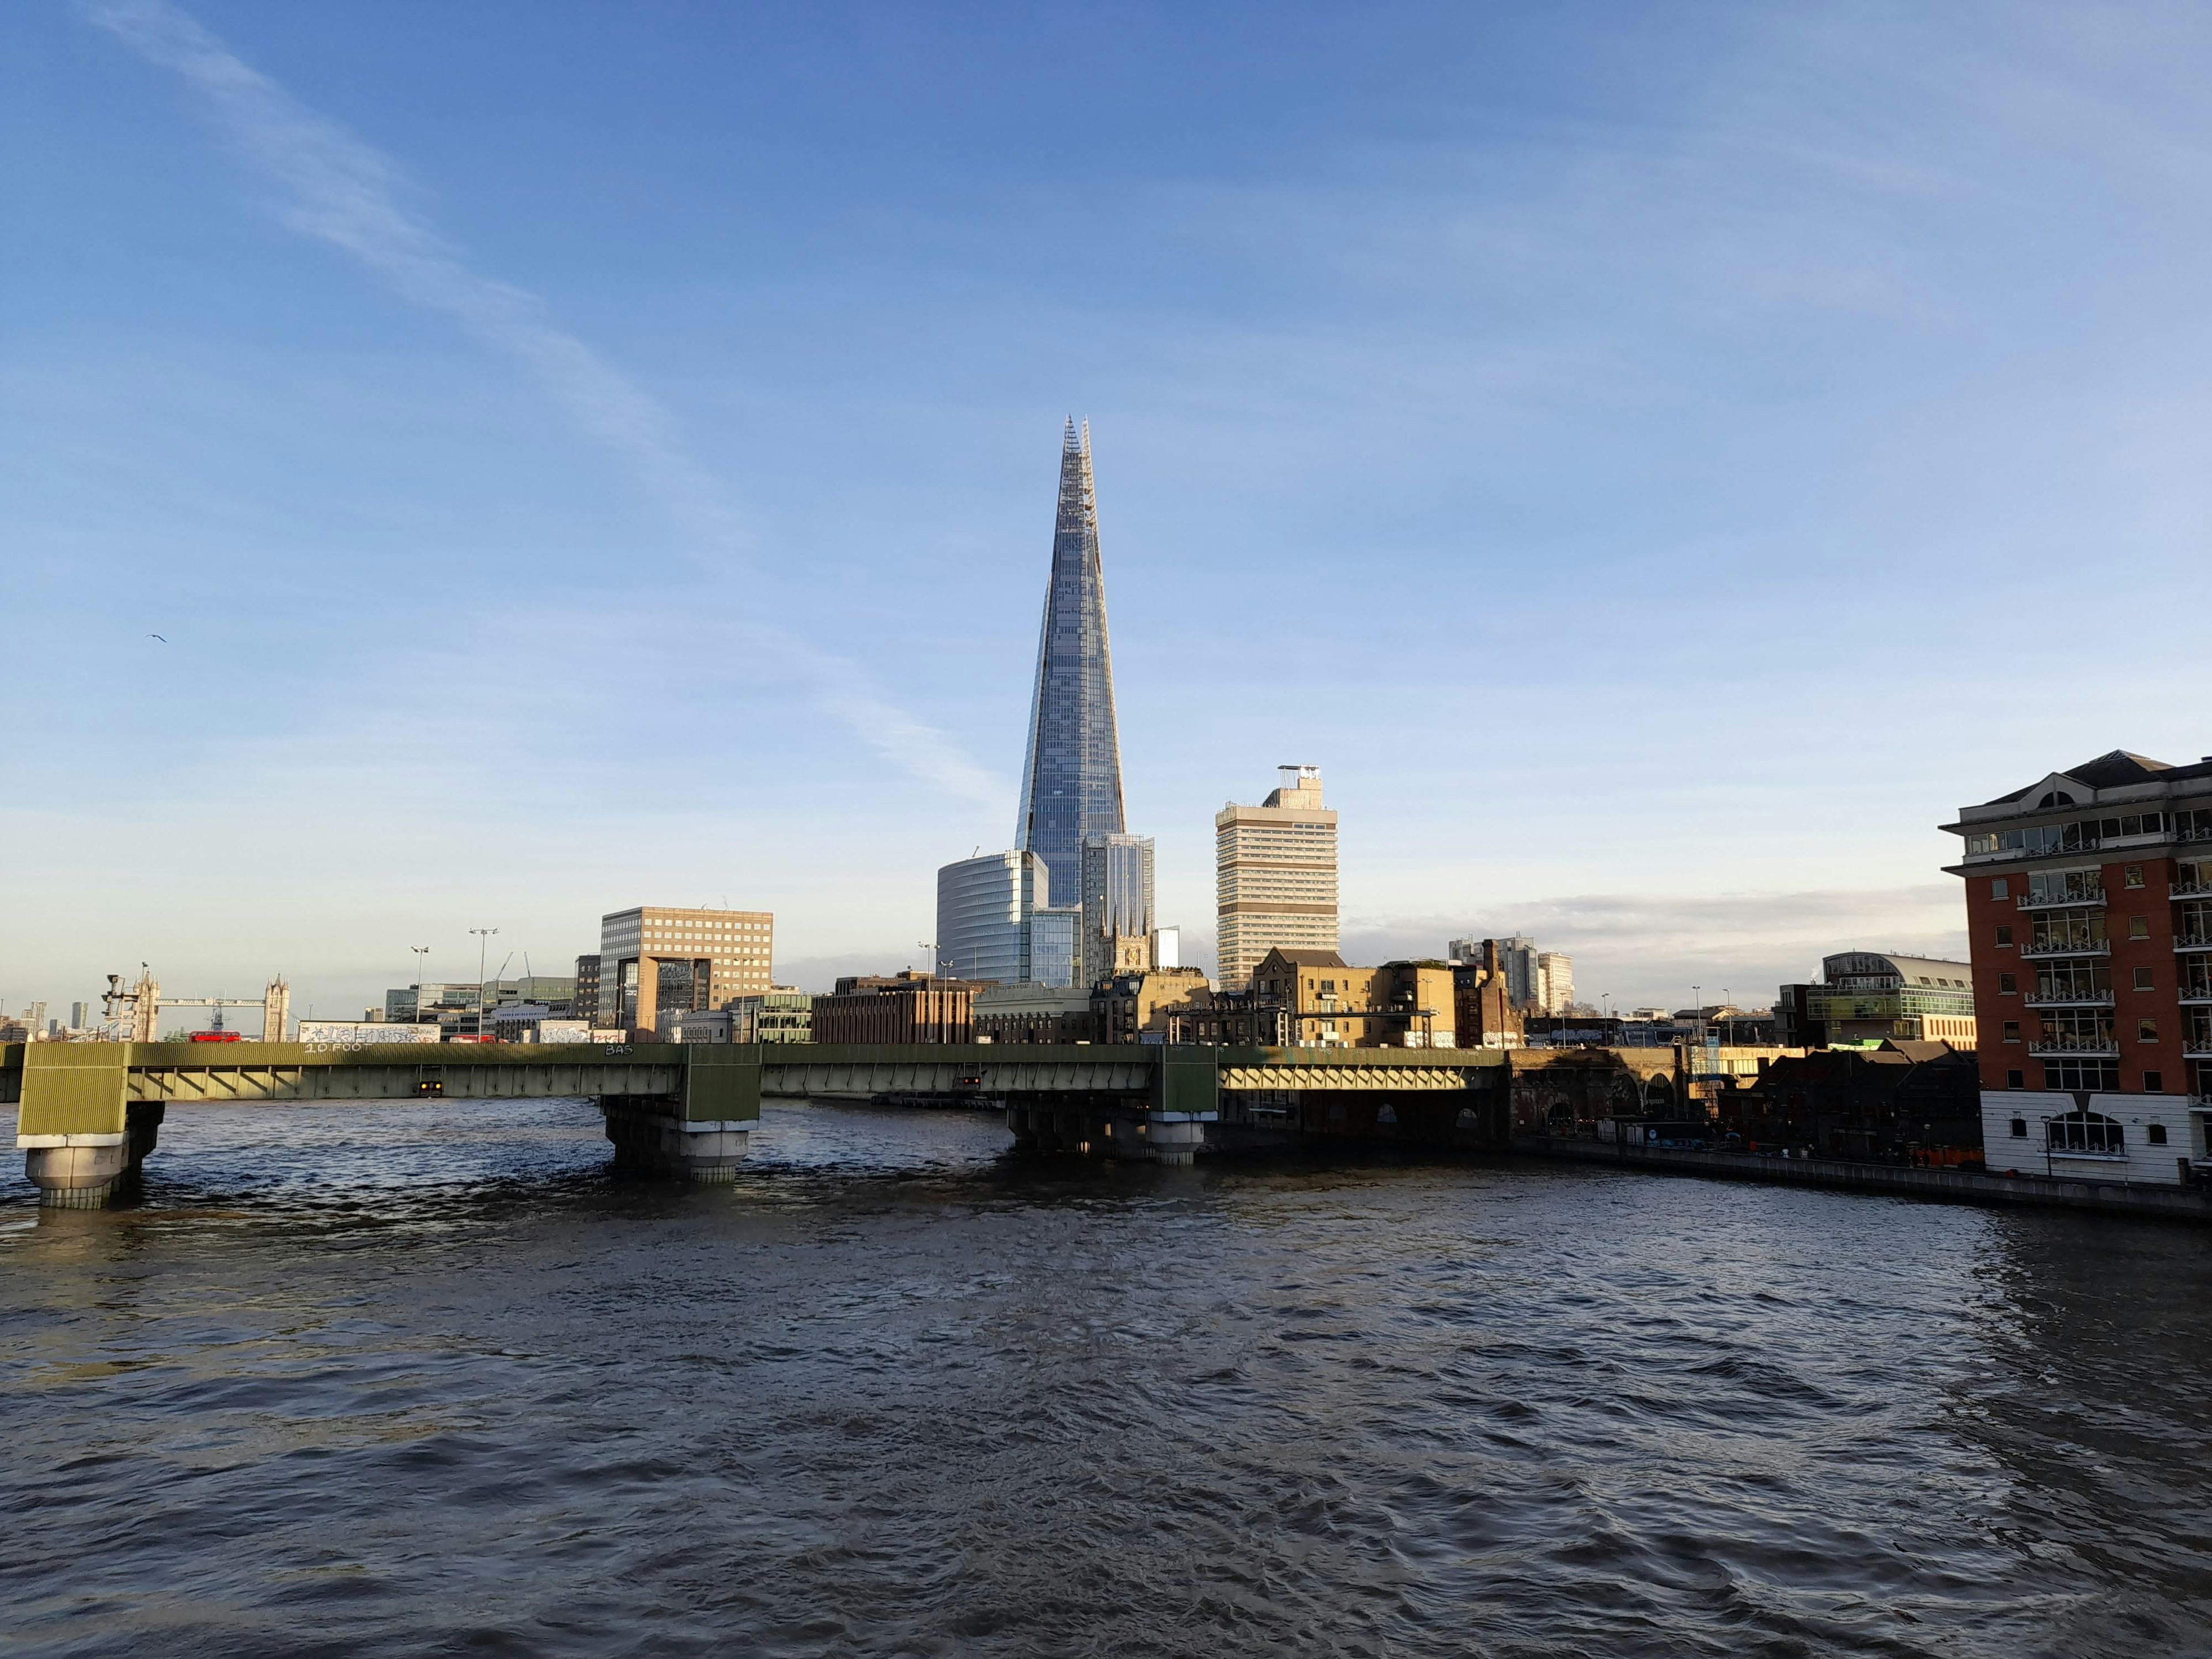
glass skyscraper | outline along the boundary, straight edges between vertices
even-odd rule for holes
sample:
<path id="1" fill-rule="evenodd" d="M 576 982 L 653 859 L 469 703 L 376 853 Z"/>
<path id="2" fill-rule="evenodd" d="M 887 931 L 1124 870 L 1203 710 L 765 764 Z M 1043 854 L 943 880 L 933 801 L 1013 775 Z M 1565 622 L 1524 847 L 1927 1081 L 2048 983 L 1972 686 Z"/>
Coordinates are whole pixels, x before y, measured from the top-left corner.
<path id="1" fill-rule="evenodd" d="M 1072 900 L 1081 892 L 1085 837 L 1125 831 L 1121 779 L 1088 424 L 1079 433 L 1071 418 L 1065 431 L 1051 572 L 1044 610 L 1016 839 L 1017 849 L 1039 854 L 1049 872 L 1049 891 L 1055 899 Z"/>

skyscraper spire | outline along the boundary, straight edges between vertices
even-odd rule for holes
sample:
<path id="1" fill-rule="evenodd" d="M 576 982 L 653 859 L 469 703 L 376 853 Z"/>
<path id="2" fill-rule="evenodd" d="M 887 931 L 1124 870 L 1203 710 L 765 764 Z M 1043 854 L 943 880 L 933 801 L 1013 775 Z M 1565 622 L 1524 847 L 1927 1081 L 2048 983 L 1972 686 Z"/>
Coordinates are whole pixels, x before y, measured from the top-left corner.
<path id="1" fill-rule="evenodd" d="M 1048 867 L 1050 899 L 1056 906 L 1076 902 L 1079 895 L 1083 839 L 1087 835 L 1121 832 L 1125 827 L 1117 731 L 1088 424 L 1079 433 L 1071 415 L 1065 428 L 1052 565 L 1043 615 L 1016 841 L 1017 848 L 1037 852 Z"/>

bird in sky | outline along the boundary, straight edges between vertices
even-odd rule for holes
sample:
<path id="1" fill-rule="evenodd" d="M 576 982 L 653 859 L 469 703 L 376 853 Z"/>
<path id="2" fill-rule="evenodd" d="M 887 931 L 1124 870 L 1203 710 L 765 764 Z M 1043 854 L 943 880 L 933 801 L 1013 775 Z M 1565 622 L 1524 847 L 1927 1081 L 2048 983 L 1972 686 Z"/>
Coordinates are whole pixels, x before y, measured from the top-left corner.
<path id="1" fill-rule="evenodd" d="M 165 637 L 156 633 L 150 633 L 148 636 L 165 643 L 168 642 Z"/>

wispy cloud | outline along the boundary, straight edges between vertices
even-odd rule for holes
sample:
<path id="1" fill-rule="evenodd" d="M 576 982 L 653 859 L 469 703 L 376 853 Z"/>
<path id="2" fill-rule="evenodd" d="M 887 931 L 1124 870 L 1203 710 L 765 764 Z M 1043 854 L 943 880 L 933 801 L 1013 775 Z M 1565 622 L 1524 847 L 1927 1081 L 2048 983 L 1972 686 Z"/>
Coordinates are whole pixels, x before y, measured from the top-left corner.
<path id="1" fill-rule="evenodd" d="M 1461 921 L 1438 917 L 1347 922 L 1344 931 L 1347 960 L 1372 961 L 1394 957 L 1439 955 L 1449 938 L 1529 935 L 1544 948 L 1572 955 L 1578 994 L 1589 1001 L 1607 992 L 1619 1002 L 1686 1003 L 1693 979 L 1716 995 L 1725 986 L 1738 1003 L 1765 1003 L 1778 984 L 1816 979 L 1823 955 L 1850 949 L 1875 949 L 1960 959 L 1966 951 L 1962 893 L 1955 882 L 1899 887 L 1682 896 L 1581 895 L 1532 901 Z"/>
<path id="2" fill-rule="evenodd" d="M 408 301 L 449 317 L 480 343 L 518 363 L 578 429 L 622 458 L 702 556 L 710 549 L 724 560 L 747 545 L 743 516 L 725 484 L 690 454 L 670 414 L 580 339 L 556 324 L 540 296 L 479 272 L 432 223 L 402 203 L 402 179 L 392 160 L 307 106 L 241 59 L 196 20 L 164 0 L 84 0 L 84 14 L 149 62 L 178 75 L 200 98 L 244 157 L 280 188 L 284 222 L 301 234 L 355 257 Z M 787 665 L 812 689 L 817 704 L 895 764 L 963 799 L 1005 804 L 1012 787 L 969 758 L 952 738 L 875 692 L 860 668 L 769 625 L 751 622 L 742 628 L 756 651 Z"/>

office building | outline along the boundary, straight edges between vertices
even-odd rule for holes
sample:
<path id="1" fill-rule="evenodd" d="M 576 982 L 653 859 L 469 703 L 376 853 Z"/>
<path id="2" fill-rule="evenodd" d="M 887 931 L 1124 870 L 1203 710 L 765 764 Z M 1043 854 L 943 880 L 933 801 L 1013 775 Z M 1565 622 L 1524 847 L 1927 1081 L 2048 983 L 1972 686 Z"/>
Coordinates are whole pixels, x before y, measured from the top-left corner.
<path id="1" fill-rule="evenodd" d="M 1081 891 L 1082 846 L 1086 836 L 1120 833 L 1126 830 L 1112 675 L 1088 425 L 1079 436 L 1072 419 L 1065 432 L 1050 576 L 1043 612 L 1015 842 L 1017 850 L 1037 853 L 1048 867 L 1050 890 L 1063 906 L 1076 902 Z"/>
<path id="2" fill-rule="evenodd" d="M 907 971 L 892 976 L 848 976 L 837 980 L 833 994 L 814 998 L 811 1009 L 812 1040 L 822 1044 L 963 1044 L 975 1041 L 973 1000 L 981 987 L 969 982 Z"/>
<path id="3" fill-rule="evenodd" d="M 1984 1155 L 1991 1170 L 2144 1182 L 2185 1182 L 2207 1152 L 2203 1122 L 2212 1109 L 2212 757 L 2178 767 L 2118 750 L 1961 811 L 1946 830 L 1962 838 L 1964 859 L 1948 871 L 1964 878 L 1977 1019 Z"/>
<path id="4" fill-rule="evenodd" d="M 1547 1015 L 1564 1015 L 1572 1012 L 1574 999 L 1571 956 L 1561 952 L 1537 952 L 1534 977 L 1535 1011 Z"/>
<path id="5" fill-rule="evenodd" d="M 1153 966 L 1154 894 L 1154 843 L 1151 838 L 1121 833 L 1086 836 L 1082 850 L 1081 935 L 1078 985 L 1088 988 L 1118 975 L 1146 972 Z"/>
<path id="6" fill-rule="evenodd" d="M 1030 917 L 1035 910 L 1049 903 L 1048 869 L 1040 855 L 1031 852 L 1008 851 L 974 857 L 944 866 L 937 872 L 936 969 L 965 977 L 1006 983 L 1026 982 L 1031 978 Z"/>
<path id="7" fill-rule="evenodd" d="M 1077 988 L 1080 958 L 1082 913 L 1079 905 L 1047 907 L 1032 911 L 1027 920 L 1030 983 L 1049 988 Z"/>
<path id="8" fill-rule="evenodd" d="M 594 1022 L 599 1018 L 601 1002 L 600 957 L 597 953 L 576 957 L 571 1012 L 574 1017 Z"/>
<path id="9" fill-rule="evenodd" d="M 1977 1027 L 1972 966 L 1966 963 L 1863 951 L 1846 951 L 1823 958 L 1823 982 L 1804 988 L 1801 1012 L 1791 987 L 1781 988 L 1773 1036 L 1799 1037 L 1818 1030 L 1822 1045 L 1879 1044 L 1886 1041 L 1943 1042 L 1963 1050 L 1977 1046 Z"/>
<path id="10" fill-rule="evenodd" d="M 596 1012 L 578 1008 L 579 1017 L 590 1012 L 597 1025 L 657 1034 L 662 1013 L 705 1011 L 738 997 L 772 989 L 773 916 L 769 913 L 708 908 L 640 906 L 602 917 Z"/>
<path id="11" fill-rule="evenodd" d="M 1334 953 L 1338 947 L 1338 814 L 1324 808 L 1321 771 L 1314 766 L 1279 767 L 1280 784 L 1259 807 L 1228 803 L 1217 817 L 1218 981 L 1223 990 L 1248 989 L 1253 970 L 1271 949 Z"/>
<path id="12" fill-rule="evenodd" d="M 731 1041 L 739 1043 L 803 1042 L 811 1041 L 812 995 L 787 986 L 735 998 L 724 1005 L 733 1021 Z"/>

